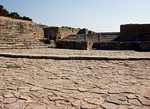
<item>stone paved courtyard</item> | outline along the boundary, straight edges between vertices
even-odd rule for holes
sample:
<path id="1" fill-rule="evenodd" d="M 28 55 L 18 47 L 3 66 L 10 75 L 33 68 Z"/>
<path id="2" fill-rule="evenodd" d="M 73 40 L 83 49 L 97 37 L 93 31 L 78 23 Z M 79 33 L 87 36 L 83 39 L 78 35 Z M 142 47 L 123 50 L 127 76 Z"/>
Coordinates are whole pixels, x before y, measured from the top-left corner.
<path id="1" fill-rule="evenodd" d="M 100 61 L 74 60 L 68 60 L 32 59 L 10 58 L 5 58 L 1 57 L 0 60 L 0 109 L 150 109 L 150 61 L 146 60 L 140 61 L 131 61 L 127 60 L 121 61 L 117 61 L 113 60 L 109 61 Z"/>

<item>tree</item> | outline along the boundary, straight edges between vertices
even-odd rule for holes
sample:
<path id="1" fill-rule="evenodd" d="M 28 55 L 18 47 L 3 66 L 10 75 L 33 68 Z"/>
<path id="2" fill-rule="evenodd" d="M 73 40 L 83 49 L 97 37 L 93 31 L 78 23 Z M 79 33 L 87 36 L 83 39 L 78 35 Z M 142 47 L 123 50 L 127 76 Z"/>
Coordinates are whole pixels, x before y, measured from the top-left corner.
<path id="1" fill-rule="evenodd" d="M 32 19 L 28 17 L 24 16 L 21 18 L 24 20 L 32 21 Z"/>
<path id="2" fill-rule="evenodd" d="M 5 9 L 3 5 L 0 5 L 0 16 L 10 17 L 16 19 L 20 19 L 25 20 L 32 21 L 32 19 L 28 17 L 24 16 L 23 17 L 18 14 L 17 12 L 13 12 L 9 13 L 10 12 L 6 9 Z"/>
<path id="3" fill-rule="evenodd" d="M 0 7 L 0 16 L 8 16 L 9 12 L 5 9 L 4 8 L 1 4 Z"/>
<path id="4" fill-rule="evenodd" d="M 9 17 L 19 19 L 20 17 L 20 16 L 17 12 L 13 12 L 8 15 Z"/>
<path id="5" fill-rule="evenodd" d="M 4 8 L 3 5 L 0 5 L 0 10 L 2 10 Z"/>

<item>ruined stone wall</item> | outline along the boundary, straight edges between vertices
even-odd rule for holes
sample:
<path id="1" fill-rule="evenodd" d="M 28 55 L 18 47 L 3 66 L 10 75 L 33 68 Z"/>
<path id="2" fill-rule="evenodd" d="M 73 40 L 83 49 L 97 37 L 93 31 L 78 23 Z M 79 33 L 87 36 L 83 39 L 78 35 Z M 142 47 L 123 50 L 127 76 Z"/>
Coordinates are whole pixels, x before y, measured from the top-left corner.
<path id="1" fill-rule="evenodd" d="M 60 27 L 58 31 L 61 37 L 61 39 L 62 39 L 70 35 L 73 35 L 78 33 L 80 29 L 72 28 L 66 27 L 62 27 L 61 29 Z"/>
<path id="2" fill-rule="evenodd" d="M 121 25 L 120 29 L 121 33 L 120 40 L 125 41 L 145 41 L 149 40 L 150 42 L 150 24 L 129 24 L 125 25 Z"/>
<path id="3" fill-rule="evenodd" d="M 139 43 L 127 42 L 102 42 L 100 43 L 94 43 L 93 45 L 93 49 L 102 50 L 137 50 L 141 49 L 140 46 L 140 44 Z"/>
<path id="4" fill-rule="evenodd" d="M 49 40 L 56 40 L 58 37 L 58 27 L 47 27 L 49 28 L 44 28 L 44 37 L 48 39 Z"/>
<path id="5" fill-rule="evenodd" d="M 60 47 L 60 42 L 62 47 L 63 48 L 82 49 L 92 49 L 94 43 L 94 45 L 96 45 L 95 47 L 99 49 L 100 47 L 97 46 L 100 45 L 101 45 L 101 42 L 103 46 L 103 43 L 106 43 L 105 45 L 106 45 L 105 47 L 107 50 L 108 46 L 114 46 L 112 45 L 115 44 L 110 42 L 114 42 L 117 37 L 118 39 L 119 33 L 103 33 L 101 34 L 86 34 L 88 35 L 83 34 L 71 35 L 68 37 L 64 38 L 61 40 L 55 43 L 58 44 Z M 79 46 L 82 48 L 76 47 L 76 45 L 74 43 L 80 44 L 80 42 L 84 42 L 85 43 L 85 47 Z M 67 47 L 67 46 L 71 46 L 72 47 Z M 109 43 L 111 43 L 111 45 L 110 44 L 106 44 Z M 119 47 L 119 43 L 117 46 Z M 115 42 L 118 43 L 120 42 Z M 62 40 L 62 44 L 61 42 Z"/>
<path id="6" fill-rule="evenodd" d="M 75 35 L 76 34 L 81 30 L 77 28 L 63 27 L 48 27 L 50 28 L 46 28 L 44 29 L 45 37 L 46 37 L 51 40 L 57 40 L 62 39 L 71 35 Z"/>
<path id="7" fill-rule="evenodd" d="M 140 43 L 139 47 L 142 48 L 140 50 L 146 51 L 150 51 L 150 41 L 146 41 L 148 42 L 144 42 Z"/>
<path id="8" fill-rule="evenodd" d="M 36 39 L 42 39 L 44 35 L 43 29 L 41 28 L 36 24 L 30 21 L 26 21 L 13 19 L 4 17 L 0 17 L 0 36 L 5 36 L 9 34 L 9 35 L 13 35 L 20 34 L 20 35 L 27 34 L 33 35 Z"/>
<path id="9" fill-rule="evenodd" d="M 18 20 L 5 17 L 0 17 L 0 48 L 31 48 L 40 47 L 44 46 L 44 42 L 43 44 L 40 40 L 42 40 L 44 36 L 44 33 L 43 28 L 39 27 L 38 24 L 36 24 L 30 21 Z"/>
<path id="10" fill-rule="evenodd" d="M 79 41 L 81 42 L 73 41 L 57 41 L 56 45 L 58 49 L 59 48 L 61 48 L 65 49 L 63 48 L 68 49 L 74 49 L 83 50 L 87 50 L 87 45 L 88 47 L 87 42 Z"/>

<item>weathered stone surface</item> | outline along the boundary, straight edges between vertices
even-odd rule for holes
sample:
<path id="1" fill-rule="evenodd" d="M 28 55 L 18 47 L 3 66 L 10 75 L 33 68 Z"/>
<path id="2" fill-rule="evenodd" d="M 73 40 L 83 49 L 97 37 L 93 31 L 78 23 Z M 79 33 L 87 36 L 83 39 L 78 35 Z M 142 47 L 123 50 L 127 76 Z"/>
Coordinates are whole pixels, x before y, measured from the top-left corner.
<path id="1" fill-rule="evenodd" d="M 136 99 L 137 97 L 138 96 L 131 94 L 129 94 L 125 96 L 129 99 Z"/>
<path id="2" fill-rule="evenodd" d="M 26 105 L 25 109 L 34 109 L 32 108 L 37 109 L 47 109 L 46 105 L 42 104 L 30 103 L 27 105 Z"/>
<path id="3" fill-rule="evenodd" d="M 133 105 L 140 106 L 141 104 L 139 100 L 137 99 L 129 99 L 131 100 L 127 101 Z"/>
<path id="4" fill-rule="evenodd" d="M 125 61 L 102 60 L 104 61 L 89 60 L 91 61 L 83 60 L 66 60 L 34 59 L 6 58 L 0 57 L 0 80 L 1 85 L 0 94 L 0 108 L 5 109 L 53 109 L 149 109 L 150 107 L 149 91 L 150 77 L 149 73 L 150 69 L 150 60 L 135 61 L 123 60 Z M 20 67 L 11 67 L 7 65 L 16 65 Z M 2 66 L 1 65 L 6 65 Z"/>
<path id="5" fill-rule="evenodd" d="M 11 104 L 17 102 L 17 98 L 13 97 L 15 98 L 4 98 L 4 99 L 3 103 L 6 104 Z"/>
<path id="6" fill-rule="evenodd" d="M 33 48 L 37 46 L 37 47 L 44 46 L 44 44 L 39 40 L 42 40 L 44 36 L 44 30 L 36 24 L 30 21 L 18 20 L 5 17 L 0 17 L 0 48 Z"/>
<path id="7" fill-rule="evenodd" d="M 140 97 L 139 100 L 142 104 L 146 106 L 150 106 L 150 100 L 144 97 Z"/>
<path id="8" fill-rule="evenodd" d="M 48 38 L 50 40 L 58 40 L 68 37 L 68 36 L 77 34 L 80 30 L 79 28 L 64 27 L 49 27 L 44 29 L 45 38 Z"/>
<path id="9" fill-rule="evenodd" d="M 104 103 L 106 104 L 102 105 L 104 109 L 119 109 L 119 105 L 114 104 L 110 103 Z"/>

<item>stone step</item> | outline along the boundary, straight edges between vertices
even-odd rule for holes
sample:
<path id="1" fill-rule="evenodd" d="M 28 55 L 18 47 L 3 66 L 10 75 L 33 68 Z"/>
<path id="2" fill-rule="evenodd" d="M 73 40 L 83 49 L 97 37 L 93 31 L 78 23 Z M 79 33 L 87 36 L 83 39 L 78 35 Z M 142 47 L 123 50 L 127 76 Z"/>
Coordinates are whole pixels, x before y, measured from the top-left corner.
<path id="1" fill-rule="evenodd" d="M 29 47 L 30 46 L 26 47 L 25 46 L 23 47 L 11 47 L 13 46 L 5 47 L 1 47 L 0 45 L 0 49 L 33 49 L 44 48 L 48 48 L 48 46 L 31 46 Z"/>
<path id="2" fill-rule="evenodd" d="M 0 46 L 13 46 L 17 45 L 22 46 L 43 46 L 47 44 L 37 43 L 17 43 L 19 44 L 13 43 L 9 43 L 3 44 L 5 43 L 1 44 L 0 42 Z"/>
<path id="3" fill-rule="evenodd" d="M 6 41 L 27 41 L 27 42 L 31 41 L 29 42 L 33 41 L 31 42 L 39 41 L 39 39 L 29 38 L 28 39 L 22 38 L 18 38 L 14 39 L 10 38 L 6 38 L 2 39 L 0 37 L 0 40 L 1 42 Z"/>
<path id="4" fill-rule="evenodd" d="M 18 35 L 20 36 L 0 36 L 0 38 L 35 38 L 35 36 L 31 36 L 25 35 L 27 36 Z"/>
<path id="5" fill-rule="evenodd" d="M 0 49 L 9 48 L 46 48 L 49 46 L 45 44 L 39 41 L 40 42 L 36 41 L 38 42 L 30 42 L 32 41 L 26 42 L 27 41 L 23 42 L 0 42 Z"/>
<path id="6" fill-rule="evenodd" d="M 10 42 L 10 44 L 17 43 L 32 43 L 39 44 L 37 43 L 42 43 L 44 42 L 38 41 L 34 41 L 36 40 L 30 41 L 13 41 L 15 40 L 11 41 L 13 40 L 7 41 L 9 40 L 5 41 L 7 40 L 0 40 L 0 43 L 3 44 L 4 43 L 5 45 L 5 43 L 9 44 Z"/>

